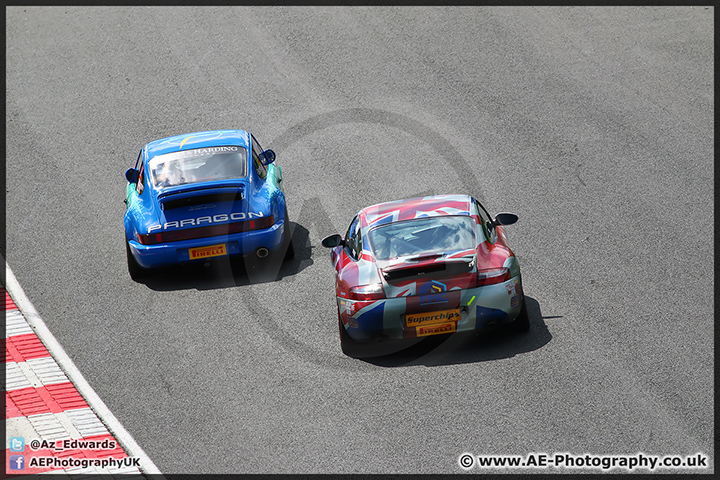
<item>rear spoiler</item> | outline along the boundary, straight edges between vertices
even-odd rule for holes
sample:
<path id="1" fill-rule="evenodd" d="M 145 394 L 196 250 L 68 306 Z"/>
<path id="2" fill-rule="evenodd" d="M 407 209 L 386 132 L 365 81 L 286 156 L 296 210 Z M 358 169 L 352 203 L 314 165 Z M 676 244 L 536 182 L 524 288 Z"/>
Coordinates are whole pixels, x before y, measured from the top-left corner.
<path id="1" fill-rule="evenodd" d="M 446 260 L 426 262 L 421 264 L 398 264 L 380 269 L 386 281 L 390 281 L 402 278 L 413 277 L 421 278 L 431 276 L 437 277 L 440 276 L 449 276 L 471 272 L 474 267 L 474 262 L 462 259 L 446 259 Z"/>
<path id="2" fill-rule="evenodd" d="M 210 203 L 228 201 L 239 201 L 245 199 L 245 189 L 244 185 L 238 185 L 221 187 L 217 186 L 210 187 L 204 186 L 185 187 L 160 193 L 157 198 L 161 209 L 166 210 L 182 207 Z"/>

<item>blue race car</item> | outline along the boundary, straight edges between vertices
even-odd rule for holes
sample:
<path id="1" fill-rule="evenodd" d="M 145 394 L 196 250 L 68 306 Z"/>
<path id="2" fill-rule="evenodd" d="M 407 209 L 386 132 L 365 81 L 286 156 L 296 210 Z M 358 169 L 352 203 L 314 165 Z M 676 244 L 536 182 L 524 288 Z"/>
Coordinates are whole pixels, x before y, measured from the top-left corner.
<path id="1" fill-rule="evenodd" d="M 275 153 L 271 150 L 263 150 L 253 135 L 243 130 L 218 130 L 185 134 L 152 141 L 141 149 L 134 167 L 127 170 L 126 209 L 124 217 L 128 270 L 133 279 L 140 278 L 152 268 L 187 262 L 203 261 L 212 257 L 250 255 L 263 259 L 274 253 L 290 259 L 294 254 L 280 167 L 275 162 Z"/>

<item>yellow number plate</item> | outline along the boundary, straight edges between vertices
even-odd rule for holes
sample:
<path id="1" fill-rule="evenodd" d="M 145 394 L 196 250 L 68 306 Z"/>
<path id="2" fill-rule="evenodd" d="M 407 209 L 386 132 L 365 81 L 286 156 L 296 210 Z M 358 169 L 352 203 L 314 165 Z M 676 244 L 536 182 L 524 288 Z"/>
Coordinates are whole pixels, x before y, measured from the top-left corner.
<path id="1" fill-rule="evenodd" d="M 441 334 L 456 332 L 456 326 L 455 321 L 451 323 L 447 323 L 435 325 L 429 325 L 416 327 L 416 332 L 418 337 L 425 336 Z"/>
<path id="2" fill-rule="evenodd" d="M 211 246 L 194 248 L 189 249 L 189 256 L 190 260 L 219 256 L 227 255 L 226 244 L 219 244 Z"/>
<path id="3" fill-rule="evenodd" d="M 406 315 L 406 324 L 408 327 L 430 325 L 444 324 L 444 323 L 460 321 L 460 309 L 451 309 L 453 310 L 438 311 L 423 313 Z"/>

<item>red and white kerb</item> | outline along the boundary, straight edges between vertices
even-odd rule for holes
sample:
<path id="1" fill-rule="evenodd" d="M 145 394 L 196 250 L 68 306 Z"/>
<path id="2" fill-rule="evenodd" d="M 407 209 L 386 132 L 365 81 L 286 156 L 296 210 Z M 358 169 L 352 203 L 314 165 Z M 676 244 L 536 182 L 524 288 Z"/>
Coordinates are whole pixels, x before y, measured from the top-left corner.
<path id="1" fill-rule="evenodd" d="M 63 459 L 120 459 L 128 458 L 127 454 L 101 421 L 59 366 L 30 326 L 5 289 L 0 286 L 0 297 L 4 297 L 6 324 L 5 340 L 6 352 L 6 402 L 5 477 L 10 476 L 53 472 L 71 474 L 141 474 L 137 467 L 80 467 L 30 466 L 31 458 L 52 457 Z M 41 442 L 46 441 L 46 446 L 53 442 L 59 446 L 67 439 L 74 440 L 94 441 L 89 445 L 98 445 L 105 440 L 116 447 L 102 449 L 76 448 L 32 449 L 30 444 L 34 440 Z M 9 443 L 12 437 L 23 437 L 25 444 L 23 452 L 11 450 Z M 11 468 L 10 457 L 22 454 L 24 463 L 22 470 Z"/>

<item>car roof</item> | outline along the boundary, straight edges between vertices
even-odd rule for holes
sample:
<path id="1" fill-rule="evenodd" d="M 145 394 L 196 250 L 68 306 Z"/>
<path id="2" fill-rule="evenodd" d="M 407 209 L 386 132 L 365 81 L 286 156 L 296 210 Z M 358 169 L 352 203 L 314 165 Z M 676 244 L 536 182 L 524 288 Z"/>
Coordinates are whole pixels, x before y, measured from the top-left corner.
<path id="1" fill-rule="evenodd" d="M 152 158 L 156 156 L 181 150 L 226 145 L 236 145 L 241 146 L 249 150 L 249 133 L 244 130 L 214 130 L 210 131 L 204 131 L 172 136 L 152 141 L 146 145 L 146 152 L 147 158 Z"/>
<path id="2" fill-rule="evenodd" d="M 411 219 L 425 217 L 448 215 L 470 215 L 470 207 L 473 200 L 469 195 L 454 195 L 439 195 L 415 198 L 382 203 L 370 206 L 361 210 L 359 214 L 362 228 Z"/>

